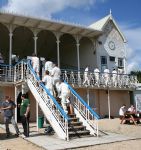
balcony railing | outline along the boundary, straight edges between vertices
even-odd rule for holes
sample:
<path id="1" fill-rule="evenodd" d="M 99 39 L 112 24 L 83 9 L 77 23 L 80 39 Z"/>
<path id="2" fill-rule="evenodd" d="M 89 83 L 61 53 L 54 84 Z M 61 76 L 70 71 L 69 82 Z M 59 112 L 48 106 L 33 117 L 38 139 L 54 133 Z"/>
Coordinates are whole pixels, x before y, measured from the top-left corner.
<path id="1" fill-rule="evenodd" d="M 120 74 L 106 73 L 96 72 L 98 73 L 90 72 L 81 71 L 69 70 L 62 70 L 62 78 L 68 82 L 70 84 L 72 84 L 72 86 L 87 87 L 95 87 L 104 88 L 108 87 L 119 88 L 135 88 L 137 83 L 138 83 L 137 76 L 128 74 Z"/>
<path id="2" fill-rule="evenodd" d="M 0 81 L 7 82 L 13 82 L 14 80 L 14 68 L 12 66 L 6 65 L 1 64 L 0 67 Z"/>
<path id="3" fill-rule="evenodd" d="M 67 82 L 73 86 L 86 87 L 93 87 L 104 88 L 108 87 L 119 88 L 135 88 L 137 83 L 138 83 L 137 76 L 128 74 L 117 74 L 109 73 L 89 72 L 72 70 L 67 69 L 69 70 L 61 70 L 62 72 L 62 78 L 66 80 L 66 82 Z M 24 60 L 22 60 L 21 63 L 16 63 L 18 64 L 14 66 L 4 65 L 0 65 L 0 81 L 7 82 L 16 82 L 22 80 L 25 75 L 26 69 L 24 65 Z"/>

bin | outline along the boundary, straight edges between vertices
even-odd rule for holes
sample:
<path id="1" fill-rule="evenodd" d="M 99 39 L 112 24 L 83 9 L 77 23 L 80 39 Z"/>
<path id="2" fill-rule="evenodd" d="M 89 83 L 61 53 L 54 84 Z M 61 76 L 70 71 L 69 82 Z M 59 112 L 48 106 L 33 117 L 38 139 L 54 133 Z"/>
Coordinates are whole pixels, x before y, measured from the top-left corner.
<path id="1" fill-rule="evenodd" d="M 44 121 L 44 117 L 43 116 L 39 116 L 41 117 L 38 117 L 38 128 L 43 128 Z"/>

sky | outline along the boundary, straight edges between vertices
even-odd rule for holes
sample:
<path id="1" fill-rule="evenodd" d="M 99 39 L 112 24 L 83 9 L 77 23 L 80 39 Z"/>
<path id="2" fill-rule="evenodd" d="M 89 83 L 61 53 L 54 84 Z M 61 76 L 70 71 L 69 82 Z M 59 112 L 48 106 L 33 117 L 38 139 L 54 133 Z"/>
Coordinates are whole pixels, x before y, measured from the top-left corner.
<path id="1" fill-rule="evenodd" d="M 141 70 L 141 10 L 140 8 L 141 4 L 141 0 L 24 0 L 26 1 L 20 0 L 0 0 L 0 9 L 16 13 L 28 15 L 42 18 L 60 20 L 71 23 L 87 26 L 104 17 L 108 15 L 111 9 L 113 17 L 119 26 L 120 29 L 123 33 L 128 41 L 126 45 L 127 49 L 128 71 L 128 72 L 132 71 Z"/>

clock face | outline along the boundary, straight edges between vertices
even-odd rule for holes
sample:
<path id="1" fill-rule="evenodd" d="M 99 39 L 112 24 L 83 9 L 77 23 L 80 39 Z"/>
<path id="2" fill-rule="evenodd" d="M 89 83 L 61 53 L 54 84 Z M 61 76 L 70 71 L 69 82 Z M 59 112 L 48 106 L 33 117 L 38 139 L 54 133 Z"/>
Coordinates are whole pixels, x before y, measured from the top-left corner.
<path id="1" fill-rule="evenodd" d="M 108 45 L 111 50 L 115 50 L 115 43 L 112 41 L 111 40 L 108 44 Z"/>

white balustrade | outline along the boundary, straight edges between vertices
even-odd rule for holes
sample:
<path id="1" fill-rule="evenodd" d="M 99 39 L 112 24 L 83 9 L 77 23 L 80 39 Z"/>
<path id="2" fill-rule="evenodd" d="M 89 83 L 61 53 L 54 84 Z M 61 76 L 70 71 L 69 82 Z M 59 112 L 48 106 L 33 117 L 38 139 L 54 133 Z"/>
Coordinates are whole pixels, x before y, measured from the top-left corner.
<path id="1" fill-rule="evenodd" d="M 84 71 L 80 71 L 66 70 L 62 70 L 62 76 L 65 81 L 74 86 L 75 85 L 81 87 L 87 87 L 87 86 L 91 87 L 95 87 L 108 88 L 106 87 L 115 88 L 135 88 L 135 87 L 138 82 L 137 77 L 132 75 L 132 76 L 128 74 L 119 74 L 109 73 L 106 75 L 103 73 L 98 73 L 88 72 L 87 78 L 87 82 L 85 82 L 85 73 Z"/>

